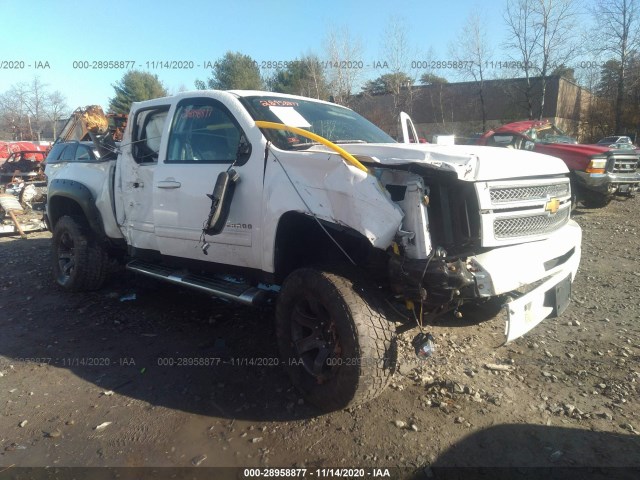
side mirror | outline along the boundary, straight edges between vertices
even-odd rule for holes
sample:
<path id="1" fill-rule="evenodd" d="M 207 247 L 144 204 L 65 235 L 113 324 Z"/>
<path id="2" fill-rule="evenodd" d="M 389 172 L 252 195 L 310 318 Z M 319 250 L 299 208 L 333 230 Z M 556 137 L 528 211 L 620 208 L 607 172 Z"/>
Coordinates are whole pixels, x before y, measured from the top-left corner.
<path id="1" fill-rule="evenodd" d="M 251 145 L 246 138 L 244 134 L 241 134 L 237 149 L 236 158 L 236 164 L 242 165 L 247 162 L 251 155 L 252 149 Z"/>
<path id="2" fill-rule="evenodd" d="M 532 150 L 534 149 L 535 143 L 531 141 L 526 141 L 524 147 L 525 150 Z"/>
<path id="3" fill-rule="evenodd" d="M 210 212 L 203 231 L 206 235 L 216 235 L 222 232 L 226 224 L 236 185 L 239 180 L 239 176 L 235 170 L 231 169 L 220 173 L 218 177 L 212 193 L 207 195 L 211 200 L 211 205 Z M 205 254 L 207 250 L 203 250 Z"/>

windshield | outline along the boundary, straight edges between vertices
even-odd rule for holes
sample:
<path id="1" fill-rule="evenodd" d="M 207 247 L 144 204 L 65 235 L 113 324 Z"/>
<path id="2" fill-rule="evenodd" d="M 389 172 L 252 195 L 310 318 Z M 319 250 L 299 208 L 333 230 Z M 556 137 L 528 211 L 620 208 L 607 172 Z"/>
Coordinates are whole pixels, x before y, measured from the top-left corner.
<path id="1" fill-rule="evenodd" d="M 541 127 L 532 128 L 524 133 L 537 143 L 563 143 L 576 144 L 578 143 L 576 139 L 570 136 L 554 125 L 549 124 Z"/>
<path id="2" fill-rule="evenodd" d="M 598 144 L 632 144 L 630 137 L 626 136 L 612 136 L 610 137 L 606 137 L 598 141 Z"/>
<path id="3" fill-rule="evenodd" d="M 363 117 L 349 109 L 336 105 L 290 97 L 255 96 L 240 98 L 254 120 L 274 122 L 304 129 L 323 137 L 334 143 L 396 143 L 395 140 Z M 266 130 L 265 135 L 280 149 L 304 149 L 316 144 L 311 140 L 291 132 L 275 130 Z"/>
<path id="4" fill-rule="evenodd" d="M 609 145 L 610 149 L 611 148 L 626 150 L 633 150 L 635 149 L 634 145 L 629 143 L 623 142 L 617 142 L 619 143 L 614 143 Z"/>

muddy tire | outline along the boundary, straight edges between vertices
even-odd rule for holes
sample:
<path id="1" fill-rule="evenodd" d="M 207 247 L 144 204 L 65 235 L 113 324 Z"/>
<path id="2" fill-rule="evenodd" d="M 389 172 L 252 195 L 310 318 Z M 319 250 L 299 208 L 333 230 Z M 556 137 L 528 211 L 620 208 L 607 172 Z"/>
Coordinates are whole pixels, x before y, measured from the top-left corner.
<path id="1" fill-rule="evenodd" d="M 52 240 L 52 254 L 53 274 L 55 282 L 65 289 L 72 292 L 96 290 L 103 285 L 107 274 L 108 258 L 103 248 L 96 242 L 93 234 L 87 226 L 79 219 L 68 216 L 64 216 L 59 219 L 54 228 Z"/>
<path id="2" fill-rule="evenodd" d="M 365 403 L 380 394 L 388 384 L 396 368 L 397 350 L 396 338 L 392 325 L 385 317 L 372 295 L 372 290 L 344 276 L 308 268 L 295 271 L 287 277 L 279 296 L 276 311 L 276 332 L 282 360 L 294 385 L 300 390 L 305 400 L 325 411 L 333 411 Z"/>

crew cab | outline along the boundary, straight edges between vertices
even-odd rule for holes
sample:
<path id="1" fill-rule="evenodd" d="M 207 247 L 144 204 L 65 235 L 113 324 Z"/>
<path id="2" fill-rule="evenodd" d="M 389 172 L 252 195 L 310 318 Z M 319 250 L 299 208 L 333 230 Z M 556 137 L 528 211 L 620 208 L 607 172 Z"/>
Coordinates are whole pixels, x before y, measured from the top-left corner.
<path id="1" fill-rule="evenodd" d="M 589 207 L 602 207 L 607 205 L 615 195 L 633 195 L 640 187 L 640 172 L 638 168 L 640 157 L 634 149 L 612 149 L 607 145 L 587 145 L 579 144 L 547 120 L 531 120 L 510 123 L 485 133 L 478 141 L 478 145 L 497 146 L 529 150 L 557 157 L 563 160 L 571 172 L 572 187 L 577 199 Z"/>
<path id="2" fill-rule="evenodd" d="M 399 143 L 352 110 L 332 103 L 302 97 L 255 91 L 197 91 L 133 104 L 121 144 L 102 138 L 99 157 L 80 159 L 62 155 L 46 163 L 49 186 L 47 221 L 53 232 L 53 273 L 56 283 L 70 291 L 97 289 L 104 284 L 111 258 L 123 258 L 129 270 L 248 305 L 274 304 L 278 347 L 291 379 L 308 401 L 328 411 L 358 404 L 377 396 L 389 382 L 396 368 L 397 347 L 396 322 L 422 330 L 431 319 L 460 317 L 459 307 L 507 297 L 505 343 L 520 337 L 548 316 L 560 315 L 567 306 L 581 255 L 581 229 L 571 218 L 571 187 L 566 164 L 553 157 L 535 153 L 474 146 L 444 146 L 409 143 L 410 119 L 405 119 L 405 143 Z M 424 354 L 424 335 L 416 335 L 416 354 Z"/>

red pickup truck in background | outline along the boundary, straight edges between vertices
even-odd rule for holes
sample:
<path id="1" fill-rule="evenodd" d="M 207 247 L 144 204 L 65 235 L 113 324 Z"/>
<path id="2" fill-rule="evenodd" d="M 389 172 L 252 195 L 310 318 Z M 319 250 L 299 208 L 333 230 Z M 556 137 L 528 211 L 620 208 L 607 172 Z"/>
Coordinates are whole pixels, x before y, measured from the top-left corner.
<path id="1" fill-rule="evenodd" d="M 640 156 L 637 151 L 612 149 L 606 146 L 578 144 L 576 140 L 567 135 L 547 120 L 528 120 L 507 124 L 483 134 L 476 142 L 481 145 L 530 150 L 557 157 L 563 160 L 571 172 L 572 189 L 576 199 L 589 207 L 605 207 L 615 195 L 633 195 L 640 187 L 640 174 L 638 167 Z"/>

